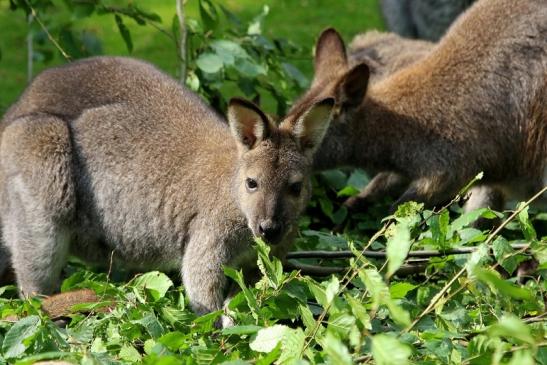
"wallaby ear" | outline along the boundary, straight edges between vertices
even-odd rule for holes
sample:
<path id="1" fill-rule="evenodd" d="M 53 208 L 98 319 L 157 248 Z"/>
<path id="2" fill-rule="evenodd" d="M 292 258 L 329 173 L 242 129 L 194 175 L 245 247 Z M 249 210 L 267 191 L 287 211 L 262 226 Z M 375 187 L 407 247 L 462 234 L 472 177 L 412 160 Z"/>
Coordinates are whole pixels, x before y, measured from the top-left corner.
<path id="1" fill-rule="evenodd" d="M 315 74 L 313 83 L 315 84 L 326 76 L 331 75 L 338 69 L 347 67 L 347 57 L 344 43 L 338 32 L 333 28 L 326 28 L 320 35 L 316 43 L 314 65 Z"/>
<path id="2" fill-rule="evenodd" d="M 335 102 L 334 98 L 326 98 L 314 104 L 299 117 L 294 124 L 292 132 L 299 140 L 305 154 L 311 157 L 315 151 L 320 145 L 326 133 L 331 121 L 333 109 Z"/>
<path id="3" fill-rule="evenodd" d="M 354 107 L 360 105 L 367 91 L 370 74 L 370 70 L 368 65 L 364 63 L 360 63 L 348 71 L 341 79 L 336 88 L 336 97 L 340 105 L 345 106 Z"/>
<path id="4" fill-rule="evenodd" d="M 249 101 L 238 98 L 232 98 L 229 103 L 228 108 L 228 120 L 231 131 L 240 146 L 246 150 L 251 149 L 256 146 L 257 143 L 267 138 L 270 133 L 269 122 L 266 116 L 256 105 Z"/>

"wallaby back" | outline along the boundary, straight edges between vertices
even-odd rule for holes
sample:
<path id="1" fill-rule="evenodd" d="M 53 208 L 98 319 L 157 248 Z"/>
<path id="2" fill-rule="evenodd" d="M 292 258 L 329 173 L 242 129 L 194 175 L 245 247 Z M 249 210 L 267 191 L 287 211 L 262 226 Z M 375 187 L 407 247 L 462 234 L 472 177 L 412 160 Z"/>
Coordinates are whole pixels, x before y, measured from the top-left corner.
<path id="1" fill-rule="evenodd" d="M 546 102 L 547 73 L 547 3 L 539 0 L 512 1 L 508 0 L 483 0 L 474 5 L 451 28 L 449 32 L 433 50 L 420 60 L 369 86 L 369 68 L 363 64 L 349 68 L 341 38 L 332 30 L 325 31 L 318 41 L 316 53 L 316 73 L 311 89 L 293 106 L 293 111 L 299 111 L 312 100 L 330 95 L 335 95 L 340 109 L 322 146 L 316 156 L 316 167 L 323 168 L 345 165 L 357 165 L 373 171 L 394 171 L 409 180 L 410 184 L 398 202 L 411 199 L 436 204 L 447 199 L 482 170 L 485 174 L 484 183 L 499 186 L 507 193 L 528 195 L 542 186 L 547 164 L 547 119 Z"/>
<path id="2" fill-rule="evenodd" d="M 201 313 L 221 309 L 227 288 L 222 266 L 227 265 L 253 269 L 252 246 L 253 236 L 261 237 L 273 247 L 272 252 L 282 257 L 289 247 L 299 214 L 303 211 L 310 194 L 309 176 L 313 152 L 320 143 L 328 126 L 333 99 L 325 99 L 308 108 L 297 118 L 276 126 L 252 103 L 238 99 L 231 100 L 228 112 L 229 125 L 222 120 L 196 95 L 146 63 L 125 58 L 101 57 L 82 61 L 47 71 L 38 76 L 4 118 L 0 157 L 3 237 L 11 255 L 19 286 L 23 294 L 55 292 L 68 252 L 106 265 L 112 252 L 115 260 L 126 267 L 170 269 L 181 268 L 185 288 L 195 311 Z"/>

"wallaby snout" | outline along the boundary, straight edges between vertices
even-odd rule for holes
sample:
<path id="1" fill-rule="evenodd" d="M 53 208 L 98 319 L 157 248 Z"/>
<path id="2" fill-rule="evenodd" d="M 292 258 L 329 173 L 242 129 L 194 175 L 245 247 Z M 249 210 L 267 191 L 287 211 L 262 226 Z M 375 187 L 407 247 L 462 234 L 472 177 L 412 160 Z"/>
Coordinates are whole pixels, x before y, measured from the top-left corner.
<path id="1" fill-rule="evenodd" d="M 279 222 L 273 219 L 267 219 L 260 221 L 257 228 L 257 232 L 259 233 L 260 237 L 264 239 L 267 243 L 275 245 L 279 242 L 282 237 L 283 225 Z"/>

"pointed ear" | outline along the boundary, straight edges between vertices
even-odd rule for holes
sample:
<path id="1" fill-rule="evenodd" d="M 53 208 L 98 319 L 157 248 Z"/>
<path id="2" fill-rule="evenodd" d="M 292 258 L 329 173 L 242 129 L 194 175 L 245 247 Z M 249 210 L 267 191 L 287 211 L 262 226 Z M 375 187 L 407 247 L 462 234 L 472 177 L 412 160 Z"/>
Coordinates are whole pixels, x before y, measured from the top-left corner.
<path id="1" fill-rule="evenodd" d="M 293 127 L 292 132 L 299 140 L 305 154 L 311 157 L 317 148 L 320 146 L 330 124 L 333 109 L 335 102 L 333 98 L 327 98 L 314 104 L 301 115 L 296 121 Z"/>
<path id="2" fill-rule="evenodd" d="M 266 116 L 256 105 L 249 101 L 238 98 L 232 98 L 229 103 L 228 108 L 228 120 L 231 131 L 239 146 L 246 150 L 254 148 L 259 142 L 267 138 L 270 133 L 269 122 Z"/>
<path id="3" fill-rule="evenodd" d="M 344 75 L 339 82 L 336 88 L 336 98 L 340 105 L 344 106 L 355 107 L 361 104 L 366 93 L 370 74 L 370 70 L 367 64 L 362 63 L 355 66 Z"/>
<path id="4" fill-rule="evenodd" d="M 326 28 L 320 35 L 316 43 L 314 65 L 315 74 L 313 84 L 316 84 L 326 76 L 331 75 L 338 69 L 347 67 L 347 57 L 344 43 L 338 32 L 333 28 Z"/>

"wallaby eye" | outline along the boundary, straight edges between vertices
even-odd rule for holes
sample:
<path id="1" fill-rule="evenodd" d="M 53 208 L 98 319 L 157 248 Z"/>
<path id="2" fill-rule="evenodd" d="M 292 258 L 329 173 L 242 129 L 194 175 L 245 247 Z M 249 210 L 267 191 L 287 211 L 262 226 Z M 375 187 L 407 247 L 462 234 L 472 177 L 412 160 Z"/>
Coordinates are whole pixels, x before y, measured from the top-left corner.
<path id="1" fill-rule="evenodd" d="M 247 178 L 245 184 L 246 182 L 246 187 L 249 192 L 255 192 L 258 186 L 257 181 L 251 178 Z"/>
<path id="2" fill-rule="evenodd" d="M 298 182 L 290 184 L 289 188 L 291 193 L 292 194 L 296 196 L 300 195 L 302 188 L 302 182 Z"/>

